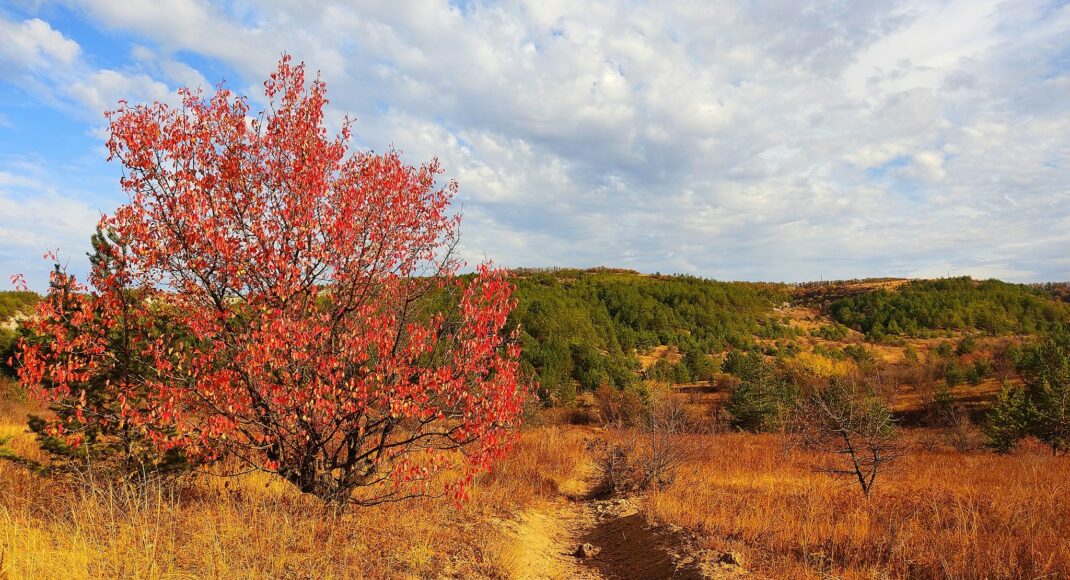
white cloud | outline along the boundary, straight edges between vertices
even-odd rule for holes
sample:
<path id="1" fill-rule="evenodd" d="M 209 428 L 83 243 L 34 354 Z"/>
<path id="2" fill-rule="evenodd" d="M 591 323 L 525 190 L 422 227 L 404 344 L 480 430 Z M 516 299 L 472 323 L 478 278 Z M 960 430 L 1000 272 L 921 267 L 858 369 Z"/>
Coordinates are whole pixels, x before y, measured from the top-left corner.
<path id="1" fill-rule="evenodd" d="M 35 18 L 19 22 L 10 21 L 0 16 L 0 37 L 5 39 L 0 45 L 0 62 L 4 63 L 2 70 L 12 71 L 17 67 L 33 69 L 72 65 L 80 54 L 80 46 L 53 28 L 45 21 Z"/>
<path id="2" fill-rule="evenodd" d="M 80 273 L 85 271 L 84 256 L 89 249 L 89 236 L 100 216 L 100 211 L 94 207 L 94 197 L 58 180 L 39 160 L 21 161 L 16 163 L 8 162 L 0 171 L 0 237 L 0 256 L 4 277 L 17 273 L 24 274 L 32 287 L 39 289 L 47 287 L 50 264 L 41 258 L 45 251 L 58 250 L 61 260 L 71 260 L 72 271 Z"/>
<path id="3" fill-rule="evenodd" d="M 163 101 L 170 98 L 171 92 L 167 85 L 144 74 L 131 75 L 108 69 L 103 69 L 91 73 L 87 77 L 72 84 L 67 90 L 67 94 L 75 100 L 94 111 L 104 111 L 115 107 L 120 99 L 126 99 L 133 103 L 140 102 Z"/>
<path id="4" fill-rule="evenodd" d="M 168 79 L 176 86 L 211 86 L 197 70 L 171 58 L 161 58 L 142 64 L 149 72 L 140 71 L 132 65 L 128 71 L 93 67 L 85 59 L 80 45 L 37 17 L 18 22 L 8 19 L 0 12 L 0 37 L 5 37 L 6 42 L 0 44 L 0 81 L 7 80 L 28 92 L 95 124 L 102 123 L 102 113 L 115 107 L 120 98 L 135 102 L 155 100 L 175 101 L 175 93 L 160 78 Z M 153 54 L 150 49 L 140 46 L 131 51 L 135 59 Z"/>
<path id="5" fill-rule="evenodd" d="M 144 68 L 150 70 L 157 76 L 162 76 L 168 79 L 175 85 L 180 87 L 209 89 L 216 84 L 208 81 L 198 70 L 184 63 L 174 59 L 161 57 L 153 50 L 142 45 L 135 45 L 130 52 L 131 57 Z"/>
<path id="6" fill-rule="evenodd" d="M 919 179 L 934 181 L 940 181 L 946 176 L 946 172 L 943 167 L 944 163 L 944 157 L 940 152 L 931 150 L 925 150 L 917 153 L 913 154 L 910 165 L 902 172 L 904 176 Z"/>
<path id="7" fill-rule="evenodd" d="M 1070 172 L 1070 7 L 1038 0 L 854 3 L 638 2 L 475 1 L 460 7 L 444 2 L 245 2 L 89 0 L 71 6 L 112 34 L 138 37 L 129 69 L 83 71 L 64 85 L 68 97 L 95 108 L 121 95 L 160 99 L 169 84 L 211 85 L 220 80 L 179 60 L 175 55 L 193 54 L 237 71 L 255 102 L 262 80 L 284 50 L 324 72 L 335 117 L 355 113 L 359 142 L 380 150 L 393 143 L 416 162 L 437 154 L 462 187 L 464 248 L 472 260 L 487 255 L 509 265 L 625 265 L 649 271 L 686 271 L 719 277 L 808 279 L 818 277 L 974 271 L 1016 278 L 1070 278 L 1066 252 Z"/>

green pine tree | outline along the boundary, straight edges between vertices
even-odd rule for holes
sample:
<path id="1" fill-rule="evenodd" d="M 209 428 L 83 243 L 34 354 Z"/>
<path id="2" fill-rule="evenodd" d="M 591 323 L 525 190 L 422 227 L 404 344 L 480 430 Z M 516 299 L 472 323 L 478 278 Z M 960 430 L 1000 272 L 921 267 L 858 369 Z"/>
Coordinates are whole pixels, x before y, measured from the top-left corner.
<path id="1" fill-rule="evenodd" d="M 1007 453 L 1014 449 L 1019 441 L 1030 433 L 1032 422 L 1032 414 L 1026 392 L 1022 387 L 1005 383 L 999 394 L 995 403 L 989 411 L 982 429 L 989 441 L 989 446 L 1001 453 Z"/>

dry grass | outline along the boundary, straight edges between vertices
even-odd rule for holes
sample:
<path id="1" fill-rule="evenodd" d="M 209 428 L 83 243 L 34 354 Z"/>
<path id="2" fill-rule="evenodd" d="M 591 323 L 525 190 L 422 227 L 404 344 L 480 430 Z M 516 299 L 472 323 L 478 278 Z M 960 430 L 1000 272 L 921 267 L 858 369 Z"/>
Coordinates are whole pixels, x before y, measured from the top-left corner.
<path id="1" fill-rule="evenodd" d="M 636 357 L 639 361 L 643 370 L 650 368 L 660 360 L 665 360 L 673 365 L 677 363 L 684 357 L 677 347 L 661 345 L 654 347 L 648 351 L 641 353 L 636 353 Z"/>
<path id="2" fill-rule="evenodd" d="M 831 573 L 849 577 L 890 576 L 894 577 L 1007 578 L 1070 577 L 1070 496 L 1065 488 L 1070 475 L 1070 458 L 1053 458 L 1039 449 L 1025 449 L 1008 458 L 987 453 L 964 454 L 917 449 L 905 457 L 893 472 L 880 479 L 868 504 L 856 487 L 809 469 L 813 458 L 801 451 L 786 451 L 776 435 L 723 434 L 698 458 L 680 470 L 677 482 L 649 502 L 654 519 L 699 531 L 712 548 L 742 550 L 757 570 L 774 577 L 817 577 Z"/>
<path id="3" fill-rule="evenodd" d="M 595 434 L 591 428 L 547 426 L 524 432 L 510 457 L 472 485 L 471 500 L 459 508 L 448 502 L 428 501 L 355 509 L 338 519 L 327 516 L 319 503 L 294 491 L 289 485 L 257 474 L 233 479 L 202 477 L 175 489 L 77 485 L 35 476 L 15 465 L 0 461 L 0 576 L 15 578 L 162 577 L 202 578 L 301 577 L 506 577 L 516 567 L 519 547 L 503 521 L 539 511 L 576 487 L 585 462 L 584 439 Z M 687 436 L 695 454 L 677 472 L 675 482 L 649 499 L 651 518 L 689 528 L 711 549 L 741 551 L 751 570 L 768 577 L 818 577 L 831 574 L 847 577 L 1070 577 L 1070 457 L 1053 458 L 1043 449 L 1028 446 L 1007 458 L 983 452 L 965 454 L 916 444 L 894 471 L 879 479 L 869 503 L 852 484 L 811 470 L 812 457 L 802 450 L 786 450 L 777 435 L 732 434 Z M 34 453 L 34 444 L 23 428 L 26 405 L 0 404 L 0 436 L 17 435 L 11 446 L 24 455 Z"/>
<path id="4" fill-rule="evenodd" d="M 15 578 L 86 578 L 119 577 L 171 578 L 354 577 L 361 578 L 450 577 L 501 577 L 507 565 L 498 559 L 502 530 L 496 521 L 542 499 L 558 495 L 558 485 L 571 479 L 583 452 L 581 430 L 547 427 L 523 434 L 510 457 L 470 487 L 471 500 L 459 508 L 447 501 L 421 501 L 351 510 L 340 518 L 327 517 L 320 503 L 293 490 L 289 485 L 255 473 L 235 478 L 201 477 L 172 490 L 156 486 L 141 490 L 107 485 L 86 486 L 38 477 L 13 464 L 0 461 L 0 576 Z M 19 452 L 33 454 L 34 444 L 23 428 L 24 406 L 0 406 L 0 434 L 19 434 L 11 446 Z"/>
<path id="5" fill-rule="evenodd" d="M 988 378 L 976 385 L 965 383 L 948 389 L 949 393 L 957 403 L 972 410 L 979 409 L 984 410 L 995 400 L 1003 386 L 1003 382 L 996 378 Z M 892 406 L 893 411 L 900 413 L 923 410 L 926 403 L 926 390 L 906 387 L 897 390 Z M 939 382 L 927 386 L 929 393 L 943 385 Z M 1011 381 L 1020 384 L 1020 380 Z"/>

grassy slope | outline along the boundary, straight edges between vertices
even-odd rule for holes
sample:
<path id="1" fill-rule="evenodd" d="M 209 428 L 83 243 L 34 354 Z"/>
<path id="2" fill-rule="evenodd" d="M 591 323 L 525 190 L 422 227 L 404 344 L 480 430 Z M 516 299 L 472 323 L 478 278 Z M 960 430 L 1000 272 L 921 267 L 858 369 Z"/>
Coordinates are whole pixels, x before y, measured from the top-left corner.
<path id="1" fill-rule="evenodd" d="M 680 470 L 676 482 L 651 500 L 652 517 L 699 532 L 707 546 L 742 551 L 751 567 L 771 577 L 825 577 L 829 574 L 850 578 L 889 577 L 942 578 L 1030 578 L 1070 576 L 1070 497 L 1062 490 L 1070 473 L 1070 457 L 1051 458 L 1044 448 L 1026 448 L 1009 457 L 983 452 L 959 453 L 914 442 L 910 452 L 881 479 L 868 503 L 852 483 L 810 469 L 816 460 L 809 452 L 784 448 L 778 436 L 736 433 L 718 436 L 711 445 L 694 445 L 700 451 Z"/>
<path id="2" fill-rule="evenodd" d="M 511 517 L 528 507 L 558 495 L 558 486 L 571 480 L 584 452 L 582 429 L 549 426 L 523 433 L 512 454 L 491 473 L 478 479 L 470 490 L 471 500 L 459 507 L 448 501 L 421 501 L 351 510 L 340 518 L 328 517 L 319 503 L 285 483 L 252 473 L 234 478 L 198 477 L 175 490 L 152 487 L 140 491 L 108 484 L 92 485 L 38 477 L 10 462 L 0 462 L 0 577 L 32 578 L 197 577 L 232 578 L 296 577 L 500 577 L 509 575 L 515 550 L 497 519 Z M 0 400 L 0 436 L 14 435 L 13 450 L 33 457 L 37 452 L 23 422 L 28 406 Z"/>
<path id="3" fill-rule="evenodd" d="M 336 520 L 326 516 L 318 503 L 256 473 L 229 480 L 206 477 L 194 480 L 173 494 L 154 487 L 137 494 L 123 487 L 95 487 L 38 478 L 13 465 L 0 462 L 0 575 L 15 578 L 50 577 L 299 577 L 310 573 L 322 577 L 510 577 L 524 548 L 501 522 L 560 495 L 585 458 L 585 439 L 612 435 L 576 426 L 537 426 L 525 431 L 514 453 L 473 485 L 471 501 L 458 508 L 447 502 L 420 502 L 355 510 Z M 1070 457 L 1052 459 L 1045 450 L 1028 446 L 1010 457 L 982 452 L 958 453 L 925 444 L 922 431 L 911 432 L 911 453 L 880 481 L 869 503 L 849 483 L 811 470 L 816 458 L 806 451 L 785 449 L 779 436 L 739 433 L 683 436 L 692 453 L 673 484 L 649 499 L 649 518 L 693 530 L 704 548 L 741 551 L 748 569 L 768 577 L 819 577 L 831 573 L 850 578 L 884 574 L 900 577 L 1064 577 L 1070 574 L 1070 501 L 1061 486 L 1070 474 Z M 20 424 L 25 407 L 6 402 L 0 409 L 0 434 L 16 434 L 15 449 L 33 454 L 33 446 Z"/>

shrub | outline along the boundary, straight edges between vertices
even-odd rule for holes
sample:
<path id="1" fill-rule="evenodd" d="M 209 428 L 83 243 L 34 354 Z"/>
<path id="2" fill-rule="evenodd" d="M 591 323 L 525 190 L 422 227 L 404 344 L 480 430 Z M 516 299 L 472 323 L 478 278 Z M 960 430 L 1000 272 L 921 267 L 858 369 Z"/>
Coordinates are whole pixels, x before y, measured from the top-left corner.
<path id="1" fill-rule="evenodd" d="M 935 349 L 938 356 L 946 359 L 950 358 L 953 354 L 953 349 L 950 343 L 945 341 L 940 343 Z"/>
<path id="2" fill-rule="evenodd" d="M 14 377 L 17 374 L 13 365 L 15 354 L 15 348 L 17 344 L 18 338 L 16 331 L 8 328 L 0 327 L 0 376 Z"/>
<path id="3" fill-rule="evenodd" d="M 645 405 L 639 393 L 633 388 L 618 390 L 607 385 L 602 385 L 595 392 L 595 398 L 597 403 L 602 424 L 608 427 L 618 427 L 633 426 L 639 422 L 644 412 Z"/>
<path id="4" fill-rule="evenodd" d="M 868 365 L 872 364 L 876 361 L 876 357 L 870 349 L 860 344 L 851 344 L 844 347 L 843 352 L 860 365 Z"/>
<path id="5" fill-rule="evenodd" d="M 44 470 L 69 472 L 94 470 L 105 477 L 138 481 L 177 474 L 192 466 L 191 458 L 179 447 L 157 446 L 155 442 L 174 434 L 170 428 L 149 422 L 141 424 L 128 419 L 136 414 L 150 415 L 155 409 L 143 380 L 167 371 L 165 365 L 144 353 L 153 345 L 160 344 L 172 330 L 152 312 L 157 308 L 149 302 L 147 293 L 134 290 L 121 292 L 121 300 L 104 301 L 57 267 L 51 275 L 49 293 L 37 304 L 35 316 L 25 324 L 16 355 L 18 374 L 25 389 L 48 402 L 52 417 L 30 416 L 28 424 L 48 458 L 44 463 L 29 462 Z M 115 257 L 117 236 L 97 232 L 92 239 L 94 254 L 90 257 L 98 276 L 107 277 L 123 267 Z M 180 344 L 185 337 L 171 333 L 172 344 Z"/>
<path id="6" fill-rule="evenodd" d="M 976 339 L 971 335 L 966 335 L 960 340 L 955 349 L 955 355 L 962 356 L 973 353 L 977 349 Z"/>
<path id="7" fill-rule="evenodd" d="M 673 483 L 677 469 L 692 457 L 695 450 L 682 438 L 688 429 L 688 421 L 683 403 L 671 397 L 654 398 L 644 410 L 636 428 L 617 431 L 612 442 L 602 439 L 588 442 L 588 450 L 592 452 L 596 469 L 599 473 L 599 482 L 595 493 L 605 495 L 632 490 L 658 489 Z"/>
<path id="8" fill-rule="evenodd" d="M 979 385 L 992 371 L 992 363 L 988 360 L 983 358 L 975 360 L 966 373 L 968 382 L 973 385 Z"/>
<path id="9" fill-rule="evenodd" d="M 830 325 L 824 325 L 812 331 L 811 335 L 831 341 L 842 341 L 847 337 L 849 330 L 846 326 L 838 323 L 834 323 Z"/>
<path id="10" fill-rule="evenodd" d="M 956 361 L 951 361 L 945 366 L 944 377 L 946 383 L 948 387 L 954 387 L 963 384 L 966 378 L 966 370 Z"/>

